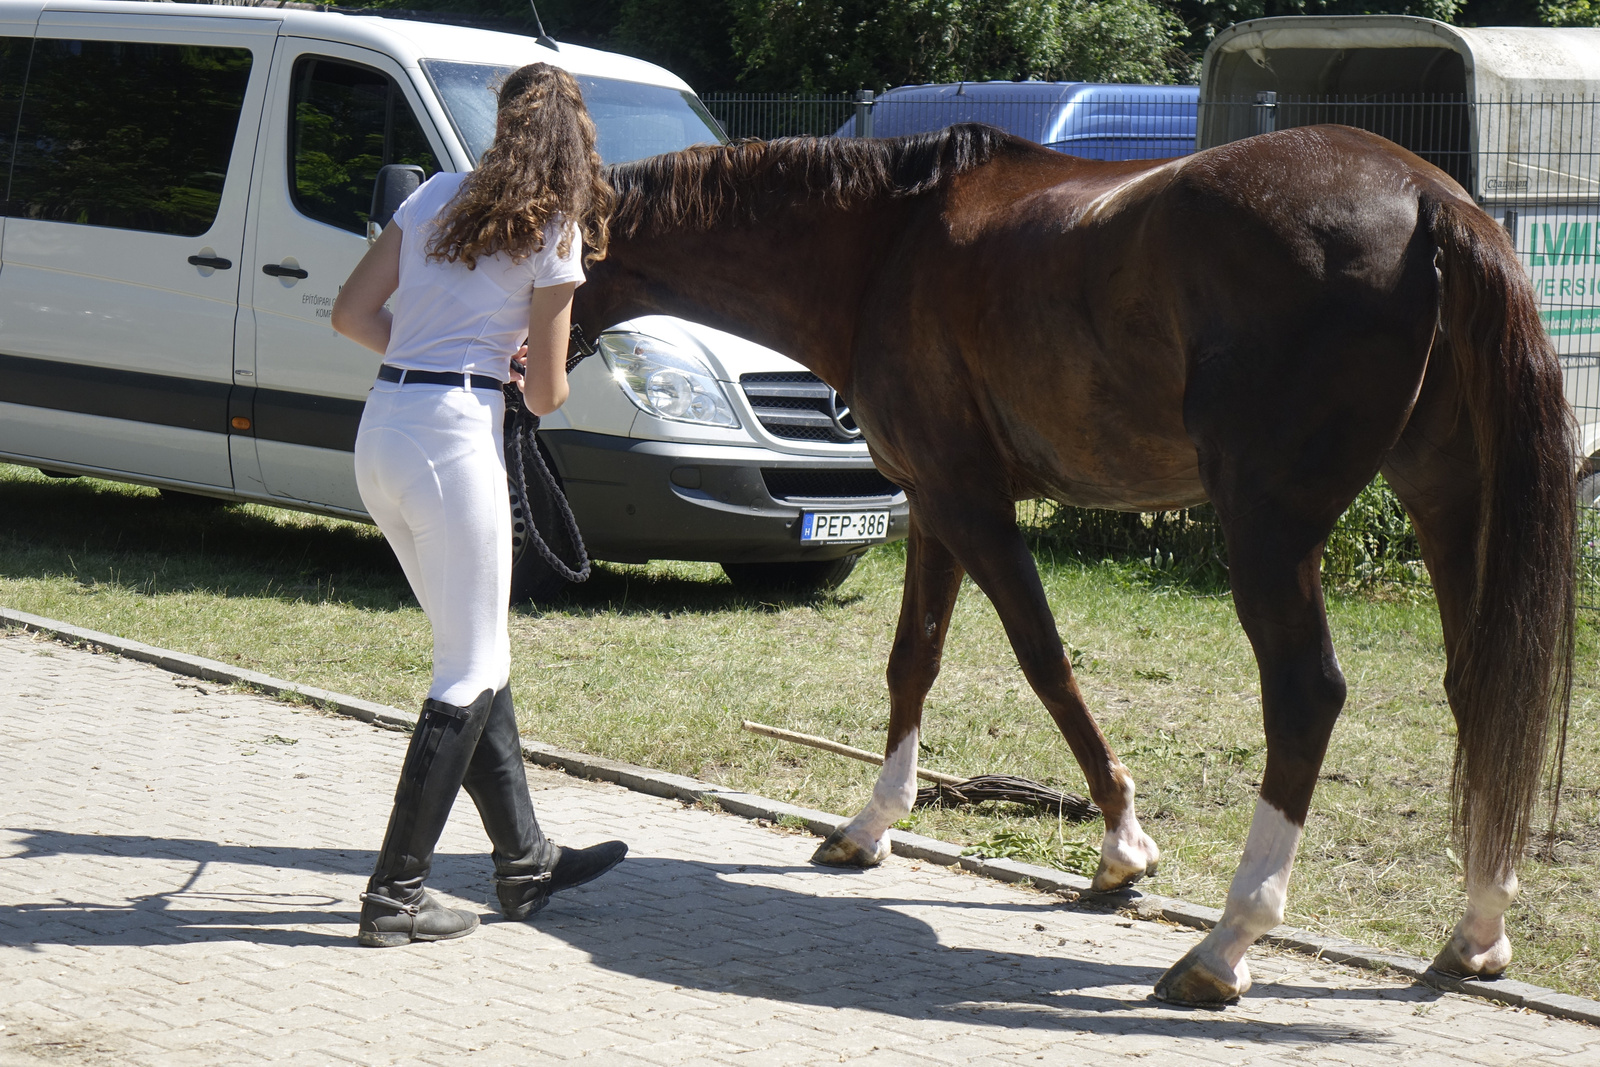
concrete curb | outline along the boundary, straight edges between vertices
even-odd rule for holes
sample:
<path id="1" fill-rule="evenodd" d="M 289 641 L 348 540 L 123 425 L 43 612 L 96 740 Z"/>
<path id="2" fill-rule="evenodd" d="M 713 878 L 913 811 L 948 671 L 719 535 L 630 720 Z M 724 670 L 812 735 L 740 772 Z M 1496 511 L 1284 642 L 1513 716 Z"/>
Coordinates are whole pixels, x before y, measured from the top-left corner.
<path id="1" fill-rule="evenodd" d="M 279 698 L 310 700 L 330 711 L 384 726 L 410 730 L 418 715 L 347 695 L 287 681 L 201 657 L 184 654 L 1 607 L 0 625 L 41 633 L 61 641 L 150 663 L 175 674 L 248 687 Z M 1457 979 L 1432 970 L 1428 960 L 1368 948 L 1346 940 L 1282 925 L 1262 937 L 1262 942 L 1331 962 L 1403 975 L 1435 988 L 1600 1026 L 1600 1002 L 1509 979 L 1486 981 Z M 900 856 L 964 869 L 977 875 L 1011 883 L 1024 883 L 1076 903 L 1207 931 L 1221 918 L 1220 910 L 1132 890 L 1106 894 L 1093 892 L 1087 878 L 1021 862 L 964 855 L 960 846 L 904 831 L 890 830 L 892 852 Z M 813 833 L 824 837 L 847 821 L 846 817 L 792 805 L 686 777 L 525 740 L 522 748 L 529 761 L 578 777 L 614 783 L 638 792 L 695 803 L 708 803 L 745 818 L 800 821 Z"/>

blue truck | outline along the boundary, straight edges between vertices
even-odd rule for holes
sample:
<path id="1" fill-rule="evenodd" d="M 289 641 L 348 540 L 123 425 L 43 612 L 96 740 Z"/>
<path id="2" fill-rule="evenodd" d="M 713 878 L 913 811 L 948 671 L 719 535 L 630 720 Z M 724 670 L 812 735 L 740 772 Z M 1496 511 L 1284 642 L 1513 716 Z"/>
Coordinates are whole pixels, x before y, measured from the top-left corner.
<path id="1" fill-rule="evenodd" d="M 958 122 L 983 121 L 1067 154 L 1102 160 L 1169 158 L 1194 152 L 1199 102 L 1199 86 L 1112 84 L 1076 82 L 1002 81 L 903 86 L 879 94 L 866 106 L 867 122 L 862 123 L 861 135 L 883 137 L 935 130 Z M 865 109 L 858 106 L 858 113 L 837 129 L 836 136 L 857 136 L 857 121 Z"/>

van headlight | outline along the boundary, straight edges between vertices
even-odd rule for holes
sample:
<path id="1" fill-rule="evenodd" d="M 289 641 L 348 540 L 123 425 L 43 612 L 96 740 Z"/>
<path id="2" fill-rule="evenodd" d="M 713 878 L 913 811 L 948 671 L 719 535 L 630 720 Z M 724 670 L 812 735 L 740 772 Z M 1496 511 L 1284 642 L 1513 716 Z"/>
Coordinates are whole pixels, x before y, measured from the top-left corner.
<path id="1" fill-rule="evenodd" d="M 646 335 L 633 333 L 606 333 L 599 338 L 599 348 L 613 376 L 637 406 L 649 414 L 672 420 L 738 429 L 740 424 L 721 385 L 700 358 L 675 346 Z"/>

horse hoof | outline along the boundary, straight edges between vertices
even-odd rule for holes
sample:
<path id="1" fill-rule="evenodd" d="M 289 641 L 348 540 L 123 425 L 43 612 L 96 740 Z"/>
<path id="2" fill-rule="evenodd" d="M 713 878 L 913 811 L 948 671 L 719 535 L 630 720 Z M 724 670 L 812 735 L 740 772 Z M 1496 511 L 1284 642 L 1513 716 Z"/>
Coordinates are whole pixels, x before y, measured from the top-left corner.
<path id="1" fill-rule="evenodd" d="M 1202 945 L 1192 949 L 1159 979 L 1154 988 L 1154 995 L 1162 1001 L 1183 1006 L 1215 1008 L 1236 1002 L 1252 985 L 1247 965 L 1242 961 L 1231 974 L 1224 962 L 1201 952 Z"/>
<path id="2" fill-rule="evenodd" d="M 847 835 L 847 828 L 841 827 L 830 834 L 812 855 L 812 862 L 823 865 L 843 867 L 868 868 L 879 865 L 888 855 L 890 851 L 887 835 L 874 850 L 865 849 Z"/>
<path id="3" fill-rule="evenodd" d="M 1459 933 L 1454 933 L 1432 962 L 1431 969 L 1447 976 L 1461 978 L 1491 979 L 1500 977 L 1509 965 L 1512 957 L 1512 950 L 1508 939 L 1504 935 L 1486 949 L 1477 950 Z"/>
<path id="4" fill-rule="evenodd" d="M 1151 877 L 1157 873 L 1158 863 L 1154 861 L 1142 868 L 1134 868 L 1130 870 L 1119 870 L 1111 867 L 1103 857 L 1091 883 L 1091 890 L 1098 892 L 1111 892 L 1127 888 L 1145 877 Z"/>
<path id="5" fill-rule="evenodd" d="M 1091 884 L 1092 891 L 1111 892 L 1125 888 L 1145 877 L 1156 874 L 1160 853 L 1154 841 L 1135 826 L 1129 836 L 1120 836 L 1116 833 L 1108 832 L 1103 839 L 1100 862 Z"/>

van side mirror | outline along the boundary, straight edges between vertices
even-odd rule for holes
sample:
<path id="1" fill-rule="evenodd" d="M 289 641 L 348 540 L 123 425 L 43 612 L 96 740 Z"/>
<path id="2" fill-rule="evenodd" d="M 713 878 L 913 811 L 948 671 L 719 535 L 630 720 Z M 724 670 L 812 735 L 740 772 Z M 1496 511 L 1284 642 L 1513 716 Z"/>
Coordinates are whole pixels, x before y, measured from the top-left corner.
<path id="1" fill-rule="evenodd" d="M 371 208 L 367 225 L 367 237 L 369 244 L 376 241 L 382 230 L 392 219 L 395 212 L 405 199 L 418 189 L 424 180 L 424 171 L 420 166 L 407 164 L 390 164 L 379 168 L 375 179 Z"/>

